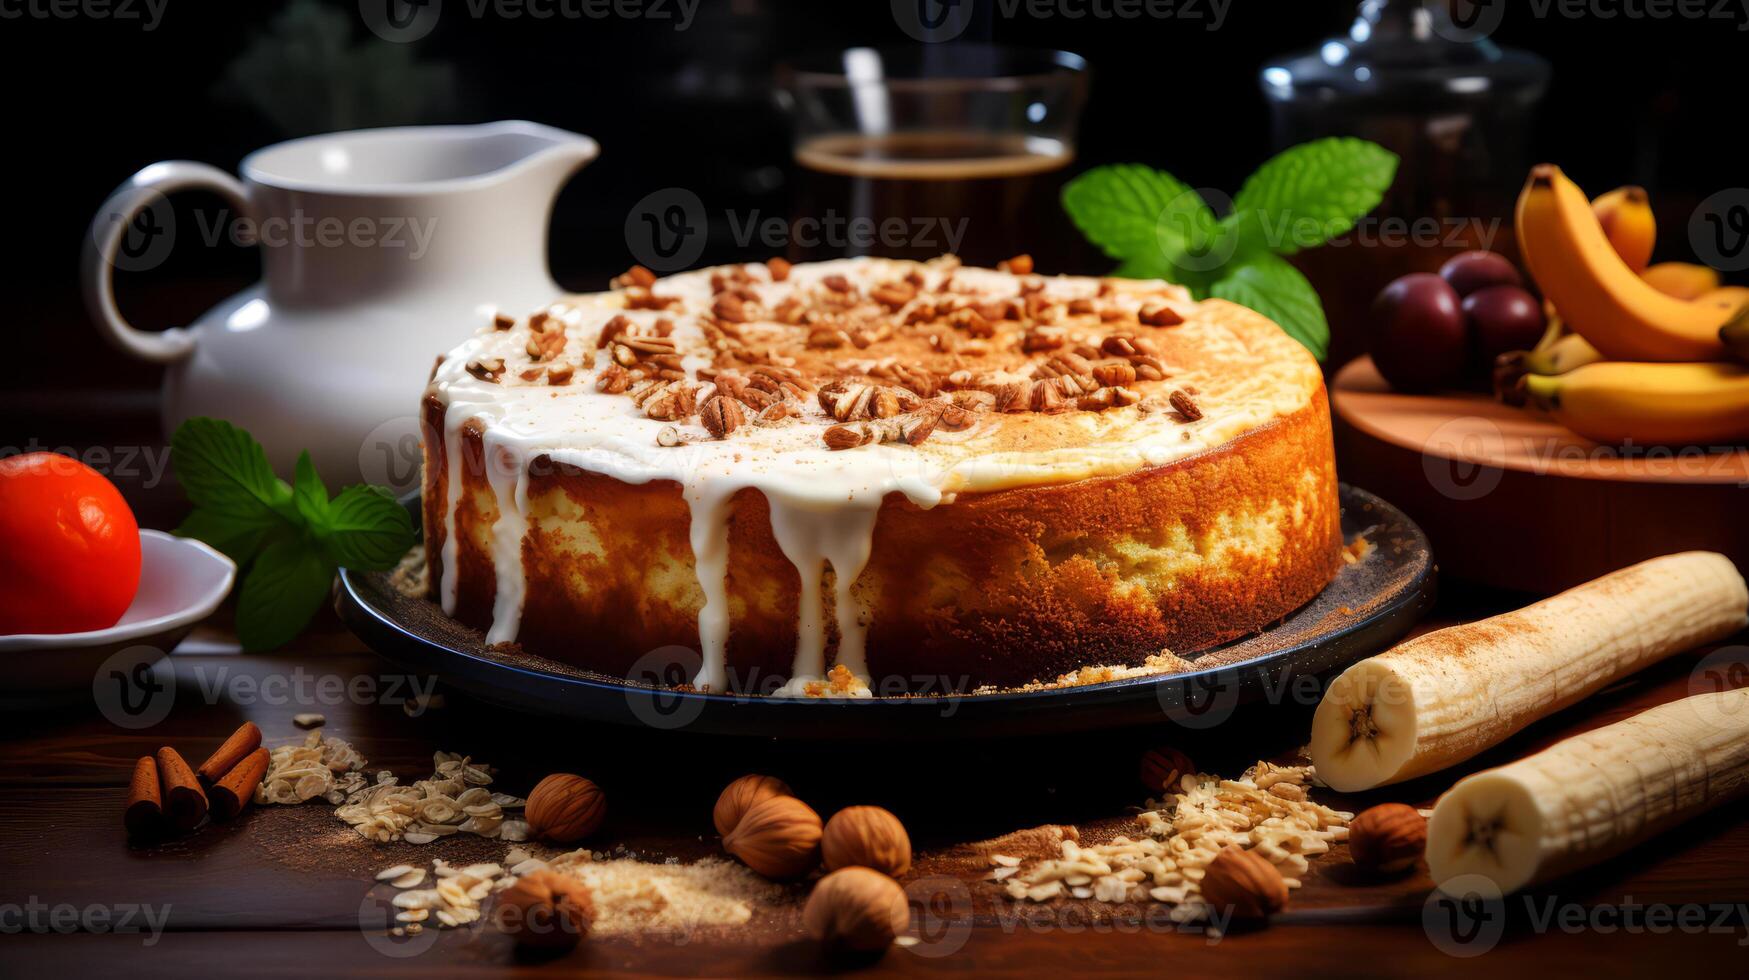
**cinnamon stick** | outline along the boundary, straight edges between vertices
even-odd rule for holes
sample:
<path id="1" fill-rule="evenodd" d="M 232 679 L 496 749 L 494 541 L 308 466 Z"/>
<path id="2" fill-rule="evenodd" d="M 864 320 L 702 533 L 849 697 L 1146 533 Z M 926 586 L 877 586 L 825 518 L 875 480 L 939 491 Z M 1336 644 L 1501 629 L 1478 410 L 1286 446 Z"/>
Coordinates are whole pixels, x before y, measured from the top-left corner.
<path id="1" fill-rule="evenodd" d="M 124 816 L 124 823 L 130 836 L 141 837 L 149 836 L 161 829 L 163 817 L 159 783 L 158 767 L 153 757 L 145 756 L 137 760 L 130 784 L 127 807 Z"/>
<path id="2" fill-rule="evenodd" d="M 202 785 L 209 787 L 218 782 L 261 745 L 262 733 L 253 722 L 244 722 L 199 768 L 197 773 Z"/>
<path id="3" fill-rule="evenodd" d="M 194 773 L 183 758 L 174 748 L 166 746 L 158 750 L 156 761 L 160 776 L 163 806 L 171 824 L 179 830 L 191 830 L 201 822 L 208 810 L 208 801 Z"/>
<path id="4" fill-rule="evenodd" d="M 226 820 L 236 816 L 252 799 L 255 791 L 268 769 L 270 754 L 269 750 L 263 747 L 256 749 L 235 766 L 210 791 L 211 812 L 215 819 Z"/>

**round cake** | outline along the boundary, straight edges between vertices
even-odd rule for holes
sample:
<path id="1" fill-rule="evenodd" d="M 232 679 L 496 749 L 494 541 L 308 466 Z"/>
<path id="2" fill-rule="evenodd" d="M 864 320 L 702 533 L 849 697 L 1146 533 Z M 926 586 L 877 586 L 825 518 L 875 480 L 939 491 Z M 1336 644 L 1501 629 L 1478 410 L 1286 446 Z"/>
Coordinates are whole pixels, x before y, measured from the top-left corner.
<path id="1" fill-rule="evenodd" d="M 1167 282 L 1034 275 L 1024 255 L 996 270 L 966 268 L 949 256 L 926 263 L 855 259 L 793 266 L 780 260 L 657 277 L 634 267 L 608 293 L 574 296 L 521 318 L 503 314 L 439 361 L 424 400 L 424 519 L 429 578 L 445 613 L 525 652 L 620 678 L 667 661 L 686 665 L 694 689 L 768 694 L 883 695 L 1021 685 L 1093 666 L 1152 666 L 1259 630 L 1313 598 L 1342 566 L 1337 489 L 1326 393 L 1316 361 L 1268 318 L 1224 300 L 1197 301 Z"/>

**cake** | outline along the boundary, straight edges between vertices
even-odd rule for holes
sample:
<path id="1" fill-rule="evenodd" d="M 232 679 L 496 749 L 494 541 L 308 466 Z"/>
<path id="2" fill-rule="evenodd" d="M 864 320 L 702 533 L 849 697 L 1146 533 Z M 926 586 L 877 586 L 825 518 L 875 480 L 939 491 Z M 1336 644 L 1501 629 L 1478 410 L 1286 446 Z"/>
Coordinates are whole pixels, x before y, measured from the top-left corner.
<path id="1" fill-rule="evenodd" d="M 503 314 L 439 360 L 424 398 L 424 521 L 429 577 L 443 611 L 498 644 L 616 678 L 663 660 L 689 665 L 691 687 L 720 693 L 883 695 L 1021 685 L 1095 664 L 1138 667 L 1167 651 L 1185 655 L 1258 631 L 1315 597 L 1342 565 L 1337 488 L 1326 394 L 1317 363 L 1275 324 L 1252 310 L 1156 281 L 1034 275 L 1024 255 L 996 270 L 966 268 L 949 256 L 923 264 L 867 258 L 794 265 L 778 260 L 657 277 L 635 267 L 604 293 L 573 296 L 522 317 Z"/>

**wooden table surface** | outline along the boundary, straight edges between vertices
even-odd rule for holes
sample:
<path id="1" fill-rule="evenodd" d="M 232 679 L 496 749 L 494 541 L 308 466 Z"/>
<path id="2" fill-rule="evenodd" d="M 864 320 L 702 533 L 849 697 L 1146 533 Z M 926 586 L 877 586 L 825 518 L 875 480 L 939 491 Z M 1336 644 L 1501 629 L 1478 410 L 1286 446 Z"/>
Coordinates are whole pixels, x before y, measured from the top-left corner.
<path id="1" fill-rule="evenodd" d="M 1044 823 L 1120 825 L 1145 796 L 1134 777 L 1137 755 L 1150 744 L 1177 745 L 1207 770 L 1236 774 L 1255 759 L 1284 757 L 1303 744 L 1313 704 L 1292 702 L 1246 709 L 1212 733 L 1162 727 L 1073 738 L 841 744 L 824 737 L 801 744 L 601 727 L 516 714 L 446 691 L 443 705 L 411 718 L 399 695 L 432 678 L 407 678 L 348 634 L 329 613 L 289 648 L 260 657 L 237 654 L 223 609 L 175 654 L 174 704 L 161 722 L 139 729 L 117 724 L 88 697 L 66 706 L 0 716 L 0 967 L 0 977 L 91 974 L 360 976 L 550 974 L 612 970 L 651 976 L 832 973 L 1188 975 L 1306 971 L 1311 975 L 1402 975 L 1461 965 L 1466 958 L 1498 975 L 1563 972 L 1624 976 L 1663 966 L 1744 968 L 1749 943 L 1749 801 L 1728 806 L 1600 867 L 1462 919 L 1430 900 L 1425 870 L 1385 881 L 1360 876 L 1341 846 L 1317 861 L 1287 910 L 1266 926 L 1218 936 L 1176 928 L 1159 916 L 1093 914 L 1081 903 L 1017 908 L 970 872 L 963 882 L 938 876 L 954 845 Z M 373 872 L 394 863 L 502 855 L 504 844 L 447 838 L 429 846 L 369 844 L 344 828 L 325 804 L 251 809 L 238 819 L 153 848 L 129 844 L 120 821 L 133 760 L 168 743 L 197 763 L 245 719 L 258 723 L 271 745 L 300 737 L 293 714 L 321 712 L 329 733 L 353 741 L 376 768 L 423 776 L 436 749 L 464 752 L 501 768 L 496 786 L 523 795 L 548 771 L 582 772 L 605 788 L 609 822 L 591 847 L 686 859 L 718 852 L 708 814 L 725 782 L 753 770 L 781 775 L 822 814 L 855 802 L 885 805 L 904 819 L 920 851 L 913 894 L 936 896 L 913 926 L 918 942 L 868 962 L 825 959 L 804 937 L 794 903 L 742 927 L 632 940 L 593 940 L 559 960 L 528 958 L 488 927 L 429 932 L 413 943 L 386 936 Z M 1718 683 L 1749 684 L 1749 636 L 1675 658 L 1548 720 L 1457 770 L 1356 798 L 1320 797 L 1350 810 L 1393 799 L 1427 807 L 1456 778 Z M 1430 627 L 1490 614 L 1525 600 L 1445 582 Z M 131 496 L 151 527 L 173 522 L 177 494 L 160 486 Z"/>
<path id="2" fill-rule="evenodd" d="M 798 745 L 599 728 L 516 715 L 448 691 L 442 706 L 411 718 L 394 691 L 407 681 L 329 620 L 286 651 L 248 658 L 231 651 L 223 623 L 202 628 L 176 657 L 175 704 L 161 723 L 137 730 L 117 726 L 89 704 L 5 717 L 0 785 L 0 930 L 5 932 L 2 975 L 128 969 L 145 975 L 184 976 L 222 964 L 219 973 L 394 976 L 443 971 L 543 973 L 611 969 L 649 975 L 781 974 L 852 969 L 914 975 L 977 972 L 1208 973 L 1271 968 L 1395 975 L 1455 964 L 1453 953 L 1485 948 L 1480 963 L 1515 974 L 1557 967 L 1621 975 L 1676 958 L 1741 967 L 1749 953 L 1749 806 L 1733 805 L 1551 890 L 1513 898 L 1472 947 L 1454 946 L 1445 912 L 1427 913 L 1425 872 L 1381 882 L 1359 877 L 1342 847 L 1319 861 L 1288 909 L 1268 926 L 1218 937 L 1178 930 L 1161 918 L 1089 921 L 1079 906 L 1015 909 L 984 883 L 970 906 L 962 893 L 920 924 L 918 946 L 894 948 L 874 963 L 824 960 L 803 937 L 792 909 L 741 930 L 631 941 L 596 941 L 557 961 L 529 960 L 488 928 L 445 931 L 416 946 L 390 941 L 369 914 L 372 872 L 394 863 L 454 854 L 446 840 L 422 848 L 351 840 L 326 805 L 252 809 L 237 821 L 154 847 L 130 846 L 119 823 L 132 760 L 168 743 L 198 762 L 245 718 L 259 723 L 271 743 L 300 736 L 293 714 L 322 712 L 330 733 L 353 740 L 376 768 L 422 774 L 435 748 L 466 752 L 503 768 L 497 785 L 522 794 L 547 771 L 578 771 L 599 781 L 610 798 L 610 823 L 592 847 L 626 845 L 642 855 L 691 857 L 715 851 L 708 813 L 719 786 L 744 771 L 777 772 L 823 813 L 852 802 L 880 802 L 902 815 L 924 855 L 1027 825 L 1120 819 L 1143 796 L 1132 772 L 1137 752 L 1151 742 L 1186 746 L 1205 768 L 1236 772 L 1249 760 L 1288 753 L 1304 735 L 1306 705 L 1267 706 L 1268 715 L 1240 715 L 1213 738 L 1165 729 L 1068 740 L 910 745 Z M 1674 659 L 1524 733 L 1466 770 L 1499 763 L 1573 732 L 1615 720 L 1730 676 L 1702 651 Z M 1705 927 L 1688 932 L 1633 928 L 1639 908 L 1704 906 Z M 1428 806 L 1455 773 L 1336 803 L 1354 808 L 1390 799 Z M 162 934 L 103 925 L 107 921 L 162 922 Z M 337 682 L 369 678 L 366 696 L 338 695 Z M 1749 661 L 1749 649 L 1725 649 L 1725 660 Z M 1559 923 L 1584 915 L 1594 926 L 1550 926 Z"/>

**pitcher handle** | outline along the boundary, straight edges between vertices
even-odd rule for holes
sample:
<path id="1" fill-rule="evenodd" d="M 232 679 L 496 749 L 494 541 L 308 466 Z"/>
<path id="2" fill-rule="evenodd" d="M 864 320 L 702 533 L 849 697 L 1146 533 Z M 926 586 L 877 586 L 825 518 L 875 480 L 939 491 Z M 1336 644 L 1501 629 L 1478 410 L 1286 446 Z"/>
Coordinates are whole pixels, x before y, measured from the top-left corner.
<path id="1" fill-rule="evenodd" d="M 148 362 L 167 363 L 187 358 L 194 350 L 195 334 L 178 326 L 159 332 L 140 331 L 127 322 L 118 309 L 112 288 L 115 268 L 144 269 L 157 264 L 173 245 L 173 226 L 159 226 L 153 234 L 165 236 L 162 242 L 147 241 L 142 253 L 136 255 L 124 250 L 127 233 L 142 210 L 165 207 L 164 216 L 168 216 L 166 194 L 185 189 L 203 189 L 218 193 L 242 214 L 248 209 L 245 187 L 228 173 L 202 163 L 187 161 L 164 161 L 144 167 L 116 189 L 98 210 L 86 237 L 82 258 L 82 281 L 85 306 L 109 342 L 121 350 Z"/>

